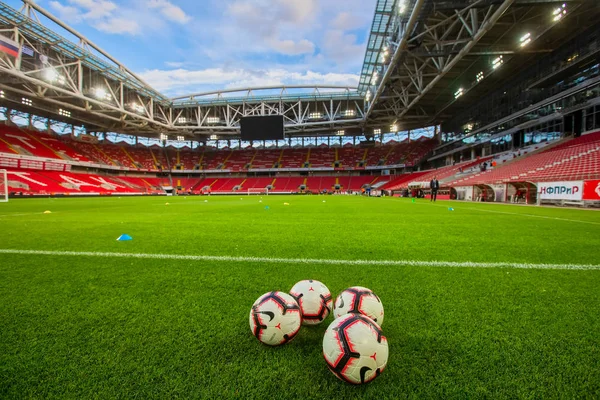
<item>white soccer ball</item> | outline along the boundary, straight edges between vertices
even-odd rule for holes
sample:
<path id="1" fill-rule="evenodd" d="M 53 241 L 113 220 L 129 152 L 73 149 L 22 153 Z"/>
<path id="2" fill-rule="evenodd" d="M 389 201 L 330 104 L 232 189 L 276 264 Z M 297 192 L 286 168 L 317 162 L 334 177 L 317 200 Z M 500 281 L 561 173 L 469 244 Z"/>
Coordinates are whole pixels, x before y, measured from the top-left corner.
<path id="1" fill-rule="evenodd" d="M 249 319 L 250 327 L 253 335 L 260 341 L 265 344 L 273 346 L 284 344 L 292 340 L 299 330 L 301 325 L 301 314 L 299 305 L 293 297 L 286 293 L 278 291 L 274 291 L 265 294 L 255 301 L 251 309 Z"/>
<path id="2" fill-rule="evenodd" d="M 322 282 L 315 280 L 304 280 L 295 284 L 290 291 L 291 296 L 297 301 L 300 307 L 302 315 L 302 323 L 306 325 L 314 325 L 319 324 L 328 317 L 332 307 L 332 297 L 330 291 Z"/>
<path id="3" fill-rule="evenodd" d="M 389 351 L 388 343 L 379 326 L 371 319 L 361 314 L 347 314 L 333 321 L 325 333 L 323 343 L 323 354 L 329 368 L 338 378 L 352 384 L 363 384 L 371 381 L 381 374 L 387 365 Z"/>
<path id="4" fill-rule="evenodd" d="M 377 323 L 380 327 L 382 325 L 384 317 L 384 310 L 380 299 L 374 292 L 367 288 L 356 286 L 347 289 L 340 293 L 336 299 L 334 305 L 334 317 L 337 318 L 349 313 L 359 313 L 367 316 Z"/>

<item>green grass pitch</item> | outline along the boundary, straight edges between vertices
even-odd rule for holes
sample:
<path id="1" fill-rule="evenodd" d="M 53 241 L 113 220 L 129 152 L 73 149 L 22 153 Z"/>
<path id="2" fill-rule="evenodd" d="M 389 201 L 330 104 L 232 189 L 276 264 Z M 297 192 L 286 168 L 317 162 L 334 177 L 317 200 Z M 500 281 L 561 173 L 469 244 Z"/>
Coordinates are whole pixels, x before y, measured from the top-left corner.
<path id="1" fill-rule="evenodd" d="M 538 269 L 336 264 L 153 259 L 0 253 L 0 398 L 327 398 L 600 398 L 600 270 Z M 143 253 L 343 260 L 405 260 L 535 264 L 600 264 L 600 212 L 484 204 L 418 201 L 413 203 L 404 199 L 318 196 L 263 196 L 226 197 L 130 198 L 122 197 L 13 200 L 0 206 L 0 249 L 125 253 Z M 248 312 L 256 298 L 271 290 L 287 291 L 300 279 L 322 280 L 335 295 L 353 284 L 369 287 L 381 297 L 386 312 L 383 330 L 391 345 L 387 370 L 371 384 L 355 387 L 340 381 L 328 371 L 322 356 L 322 336 L 332 317 L 318 327 L 303 327 L 292 343 L 275 349 L 262 345 L 250 334 Z M 134 237 L 132 242 L 118 242 L 114 239 L 125 233 Z"/>

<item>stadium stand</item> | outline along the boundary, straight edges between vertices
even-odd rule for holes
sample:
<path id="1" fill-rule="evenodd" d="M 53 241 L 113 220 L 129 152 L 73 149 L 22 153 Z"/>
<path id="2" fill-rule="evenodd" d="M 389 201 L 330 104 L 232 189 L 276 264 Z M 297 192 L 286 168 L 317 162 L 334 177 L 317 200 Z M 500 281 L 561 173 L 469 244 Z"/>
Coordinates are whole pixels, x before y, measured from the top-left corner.
<path id="1" fill-rule="evenodd" d="M 600 132 L 586 135 L 579 138 L 568 140 L 543 151 L 523 156 L 500 166 L 494 169 L 479 173 L 467 178 L 460 179 L 450 182 L 448 186 L 466 186 L 482 184 L 490 184 L 523 181 L 543 181 L 566 180 L 594 179 L 600 178 L 599 160 L 600 154 Z"/>

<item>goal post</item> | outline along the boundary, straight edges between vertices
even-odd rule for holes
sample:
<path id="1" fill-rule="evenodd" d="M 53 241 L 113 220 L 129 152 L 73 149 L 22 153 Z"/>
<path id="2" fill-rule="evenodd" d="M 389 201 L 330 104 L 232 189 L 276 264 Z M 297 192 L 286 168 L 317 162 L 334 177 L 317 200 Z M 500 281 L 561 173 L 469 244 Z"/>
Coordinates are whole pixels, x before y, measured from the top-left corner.
<path id="1" fill-rule="evenodd" d="M 269 189 L 267 188 L 249 188 L 247 189 L 248 195 L 269 195 Z"/>
<path id="2" fill-rule="evenodd" d="M 5 170 L 0 169 L 0 202 L 8 202 L 8 186 L 7 171 Z"/>

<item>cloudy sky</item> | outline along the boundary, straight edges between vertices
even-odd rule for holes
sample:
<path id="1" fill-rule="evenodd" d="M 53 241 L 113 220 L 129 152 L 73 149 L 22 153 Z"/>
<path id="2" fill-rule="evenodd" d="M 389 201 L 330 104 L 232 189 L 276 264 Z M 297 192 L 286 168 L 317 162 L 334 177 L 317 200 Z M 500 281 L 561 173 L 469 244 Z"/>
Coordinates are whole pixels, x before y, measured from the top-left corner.
<path id="1" fill-rule="evenodd" d="M 36 0 L 40 5 L 83 34 L 142 77 L 157 90 L 171 96 L 217 89 L 290 84 L 327 84 L 357 86 L 364 56 L 369 28 L 374 14 L 375 0 Z M 22 3 L 18 0 L 4 0 L 10 5 L 18 8 Z"/>

